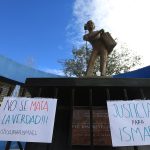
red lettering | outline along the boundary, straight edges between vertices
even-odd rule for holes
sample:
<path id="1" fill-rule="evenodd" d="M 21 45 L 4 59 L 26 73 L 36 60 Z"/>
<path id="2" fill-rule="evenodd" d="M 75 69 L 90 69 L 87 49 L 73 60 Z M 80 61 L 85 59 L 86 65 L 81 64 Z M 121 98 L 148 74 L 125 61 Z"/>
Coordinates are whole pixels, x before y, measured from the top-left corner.
<path id="1" fill-rule="evenodd" d="M 31 103 L 30 110 L 33 111 L 31 110 L 36 111 L 45 111 L 43 110 L 48 111 L 48 102 L 46 101 L 32 101 Z"/>
<path id="2" fill-rule="evenodd" d="M 44 110 L 48 111 L 48 104 L 47 100 L 44 104 L 43 109 Z"/>

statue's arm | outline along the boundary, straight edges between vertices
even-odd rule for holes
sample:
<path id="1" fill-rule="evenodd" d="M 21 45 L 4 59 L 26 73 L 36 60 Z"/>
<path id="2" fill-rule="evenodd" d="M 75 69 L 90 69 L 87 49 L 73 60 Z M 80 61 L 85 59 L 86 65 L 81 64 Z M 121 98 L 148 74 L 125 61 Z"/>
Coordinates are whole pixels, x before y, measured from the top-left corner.
<path id="1" fill-rule="evenodd" d="M 87 34 L 83 36 L 83 40 L 88 41 L 94 40 L 101 37 L 99 36 L 104 33 L 104 30 L 102 29 L 98 31 L 94 31 L 93 33 Z"/>
<path id="2" fill-rule="evenodd" d="M 104 33 L 104 29 L 100 29 L 102 30 L 95 31 L 93 35 L 92 36 L 93 38 L 99 35 L 102 36 L 100 35 Z"/>

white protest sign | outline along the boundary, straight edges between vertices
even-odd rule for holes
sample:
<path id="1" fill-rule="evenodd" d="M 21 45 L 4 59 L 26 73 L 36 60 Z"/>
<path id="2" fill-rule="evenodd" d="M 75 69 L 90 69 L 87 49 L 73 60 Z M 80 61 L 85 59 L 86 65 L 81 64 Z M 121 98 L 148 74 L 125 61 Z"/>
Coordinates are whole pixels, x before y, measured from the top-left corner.
<path id="1" fill-rule="evenodd" d="M 53 129 L 55 117 L 57 100 L 56 99 L 46 98 L 33 98 L 13 97 L 5 97 L 3 101 L 2 105 L 0 109 L 0 140 L 3 141 L 17 141 L 32 142 L 36 142 L 51 143 L 52 141 Z"/>
<path id="2" fill-rule="evenodd" d="M 113 146 L 128 146 L 145 145 L 149 145 L 150 143 L 150 100 L 136 100 L 132 101 L 108 101 L 107 104 L 109 117 L 111 133 L 112 142 Z"/>

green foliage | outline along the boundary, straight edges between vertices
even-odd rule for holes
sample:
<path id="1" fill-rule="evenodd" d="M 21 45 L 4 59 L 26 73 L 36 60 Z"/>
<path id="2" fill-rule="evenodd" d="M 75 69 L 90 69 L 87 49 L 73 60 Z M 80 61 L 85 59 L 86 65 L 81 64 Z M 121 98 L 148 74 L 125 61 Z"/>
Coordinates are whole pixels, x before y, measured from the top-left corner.
<path id="1" fill-rule="evenodd" d="M 131 50 L 130 50 L 125 46 L 121 46 L 120 51 L 115 49 L 114 50 L 111 54 L 108 59 L 108 65 L 107 63 L 108 68 L 107 71 L 107 75 L 112 75 L 122 73 L 128 72 L 129 71 L 133 68 L 141 64 L 141 57 L 132 53 Z"/>
<path id="2" fill-rule="evenodd" d="M 130 69 L 135 67 L 141 64 L 141 57 L 139 56 L 137 56 L 131 53 L 131 49 L 130 51 L 126 46 L 122 46 L 118 49 L 114 49 L 113 51 L 108 57 L 107 69 L 107 73 L 106 73 L 108 76 L 117 74 L 122 73 L 128 72 Z M 85 76 L 86 72 L 87 64 L 89 60 L 90 56 L 92 50 L 88 48 L 86 51 L 86 48 L 83 46 L 78 49 L 74 48 L 72 50 L 72 55 L 73 57 L 60 62 L 63 66 L 63 71 L 66 76 L 71 77 L 75 76 L 76 77 L 81 77 Z M 100 66 L 100 58 L 98 58 L 95 63 L 94 71 L 93 72 L 94 76 L 96 76 L 96 72 L 99 70 Z"/>

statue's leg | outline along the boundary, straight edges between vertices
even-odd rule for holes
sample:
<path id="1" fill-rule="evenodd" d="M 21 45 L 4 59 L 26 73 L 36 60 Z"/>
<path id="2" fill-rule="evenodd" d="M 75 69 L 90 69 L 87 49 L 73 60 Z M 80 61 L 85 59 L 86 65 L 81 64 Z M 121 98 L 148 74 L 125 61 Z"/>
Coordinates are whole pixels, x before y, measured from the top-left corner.
<path id="1" fill-rule="evenodd" d="M 108 54 L 108 52 L 105 48 L 100 55 L 100 68 L 101 76 L 106 76 L 106 69 Z"/>
<path id="2" fill-rule="evenodd" d="M 93 50 L 89 61 L 86 73 L 86 76 L 92 76 L 93 74 L 94 64 L 96 59 L 98 55 L 98 51 L 94 50 Z"/>

